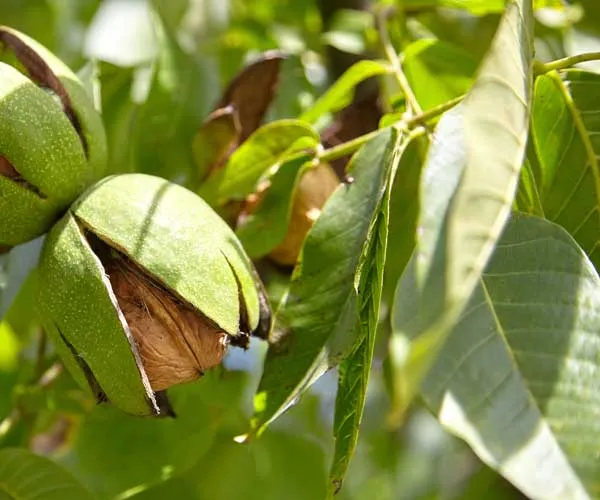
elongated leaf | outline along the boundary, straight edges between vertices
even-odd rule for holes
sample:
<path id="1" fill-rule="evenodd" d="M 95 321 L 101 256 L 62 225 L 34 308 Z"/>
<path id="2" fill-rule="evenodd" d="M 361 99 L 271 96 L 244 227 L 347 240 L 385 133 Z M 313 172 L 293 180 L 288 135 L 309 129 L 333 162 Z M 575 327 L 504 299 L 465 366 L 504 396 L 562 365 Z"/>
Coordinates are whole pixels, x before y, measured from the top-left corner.
<path id="1" fill-rule="evenodd" d="M 597 158 L 600 153 L 600 120 L 596 117 L 600 111 L 600 75 L 572 69 L 565 74 L 564 81 L 556 74 L 540 76 L 536 80 L 532 122 L 532 134 L 535 145 L 535 157 L 540 164 L 533 173 L 543 212 L 546 218 L 559 224 L 569 231 L 582 247 L 596 266 L 600 266 L 600 165 Z"/>
<path id="2" fill-rule="evenodd" d="M 355 87 L 361 82 L 371 77 L 391 73 L 391 68 L 384 62 L 369 60 L 364 60 L 355 64 L 350 68 L 315 102 L 311 108 L 304 112 L 300 118 L 313 124 L 318 118 L 326 113 L 334 112 L 339 110 L 350 104 L 352 99 Z"/>
<path id="3" fill-rule="evenodd" d="M 532 9 L 530 0 L 520 0 L 509 4 L 490 50 L 479 72 L 476 82 L 464 101 L 441 119 L 432 143 L 422 178 L 422 214 L 419 221 L 414 278 L 406 273 L 400 283 L 394 306 L 397 311 L 406 308 L 404 293 L 412 286 L 411 294 L 419 294 L 417 319 L 407 324 L 394 324 L 395 331 L 404 333 L 393 338 L 410 338 L 409 352 L 402 362 L 396 359 L 397 380 L 408 377 L 409 382 L 395 399 L 407 405 L 418 386 L 418 381 L 434 358 L 445 337 L 459 317 L 479 279 L 510 212 L 516 188 L 527 139 L 531 77 L 531 51 Z M 397 353 L 401 347 L 394 339 L 390 350 Z"/>
<path id="4" fill-rule="evenodd" d="M 467 441 L 482 460 L 497 470 L 532 499 L 557 500 L 596 498 L 600 495 L 597 429 L 597 416 L 600 409 L 600 397 L 597 380 L 600 369 L 600 337 L 597 326 L 600 322 L 600 280 L 594 268 L 576 243 L 562 228 L 537 217 L 519 215 L 509 223 L 484 274 L 461 319 L 452 332 L 423 385 L 422 394 L 444 426 Z M 396 318 L 403 322 L 409 318 Z"/>
<path id="5" fill-rule="evenodd" d="M 0 451 L 0 497 L 9 499 L 22 500 L 63 500 L 67 499 L 90 500 L 94 497 L 85 489 L 66 471 L 46 458 L 37 456 L 24 449 L 8 448 Z"/>
<path id="6" fill-rule="evenodd" d="M 205 200 L 219 204 L 231 198 L 242 199 L 255 190 L 257 182 L 270 169 L 278 166 L 295 151 L 316 146 L 319 142 L 318 134 L 307 124 L 299 120 L 280 120 L 266 125 L 257 130 L 247 141 L 232 154 L 225 168 L 218 171 L 205 182 L 200 189 L 200 194 Z"/>
<path id="7" fill-rule="evenodd" d="M 266 255 L 284 240 L 288 228 L 295 191 L 303 171 L 302 167 L 310 158 L 308 154 L 284 163 L 270 179 L 271 183 L 264 197 L 255 213 L 249 215 L 236 229 L 236 233 L 248 255 L 252 258 L 257 258 Z"/>
<path id="8" fill-rule="evenodd" d="M 354 277 L 372 221 L 383 197 L 396 142 L 396 131 L 385 130 L 369 142 L 352 160 L 350 171 L 355 180 L 352 184 L 342 185 L 331 197 L 307 237 L 287 295 L 277 314 L 277 338 L 268 353 L 255 402 L 255 431 L 261 431 L 265 425 L 282 413 L 307 388 L 330 367 L 340 362 L 354 345 L 358 318 Z"/>
<path id="9" fill-rule="evenodd" d="M 337 394 L 334 426 L 335 448 L 333 462 L 330 472 L 330 498 L 340 489 L 357 443 L 360 424 L 366 399 L 366 394 L 373 357 L 383 284 L 383 275 L 386 259 L 391 191 L 400 159 L 410 141 L 405 135 L 397 134 L 394 152 L 387 170 L 387 176 L 383 198 L 373 217 L 355 279 L 355 285 L 358 296 L 358 307 L 359 321 L 357 345 L 355 349 L 340 365 L 338 390 Z"/>

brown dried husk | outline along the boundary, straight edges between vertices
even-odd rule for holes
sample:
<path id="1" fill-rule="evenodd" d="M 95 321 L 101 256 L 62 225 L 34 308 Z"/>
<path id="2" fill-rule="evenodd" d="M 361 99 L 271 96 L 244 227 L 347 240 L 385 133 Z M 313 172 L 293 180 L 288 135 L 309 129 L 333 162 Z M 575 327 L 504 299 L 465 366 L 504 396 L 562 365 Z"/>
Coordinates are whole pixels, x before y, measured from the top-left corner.
<path id="1" fill-rule="evenodd" d="M 128 324 L 137 345 L 142 362 L 153 391 L 161 391 L 177 384 L 193 381 L 202 376 L 205 370 L 220 364 L 227 348 L 228 342 L 228 335 L 196 311 L 150 280 L 139 267 L 124 257 L 114 255 L 104 264 L 120 308 Z"/>
<path id="2" fill-rule="evenodd" d="M 288 230 L 282 243 L 269 254 L 270 258 L 277 263 L 290 266 L 296 263 L 306 235 L 314 223 L 325 203 L 341 182 L 330 165 L 326 164 L 321 164 L 316 167 L 308 170 L 302 175 L 294 197 Z"/>

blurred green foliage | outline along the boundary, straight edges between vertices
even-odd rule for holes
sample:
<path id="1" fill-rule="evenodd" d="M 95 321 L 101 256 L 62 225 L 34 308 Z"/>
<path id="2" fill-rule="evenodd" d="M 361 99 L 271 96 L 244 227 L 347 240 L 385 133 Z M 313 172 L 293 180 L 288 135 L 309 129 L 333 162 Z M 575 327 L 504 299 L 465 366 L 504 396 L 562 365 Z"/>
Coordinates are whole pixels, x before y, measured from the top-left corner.
<path id="1" fill-rule="evenodd" d="M 334 17 L 324 15 L 322 2 L 302 0 L 0 0 L 0 23 L 22 30 L 47 46 L 85 77 L 101 109 L 109 140 L 111 172 L 146 172 L 186 184 L 196 179 L 192 140 L 229 81 L 262 52 L 278 48 L 286 53 L 277 94 L 266 120 L 296 118 L 309 109 L 338 76 L 337 66 L 360 56 L 383 58 L 372 11 L 394 6 L 399 13 L 389 32 L 395 46 L 404 51 L 406 76 L 424 110 L 465 93 L 496 29 L 505 3 L 497 0 L 455 1 L 431 0 L 363 2 L 372 10 L 355 10 L 356 2 L 335 1 Z M 336 382 L 334 373 L 324 376 L 299 403 L 271 426 L 260 439 L 240 445 L 234 438 L 247 430 L 265 349 L 258 341 L 248 353 L 232 352 L 223 369 L 214 371 L 199 382 L 173 389 L 173 404 L 180 419 L 157 421 L 132 419 L 109 407 L 93 407 L 66 374 L 59 375 L 50 389 L 33 389 L 31 384 L 57 361 L 51 346 L 44 346 L 46 357 L 41 367 L 37 353 L 40 329 L 35 314 L 32 274 L 20 292 L 3 290 L 6 283 L 23 283 L 35 257 L 22 253 L 18 265 L 14 254 L 0 256 L 0 311 L 11 308 L 0 324 L 0 421 L 16 410 L 25 416 L 0 444 L 28 446 L 60 463 L 99 498 L 168 498 L 223 500 L 238 498 L 310 500 L 324 498 L 333 450 L 332 432 Z M 386 267 L 380 331 L 357 452 L 338 498 L 342 500 L 492 499 L 507 500 L 524 496 L 479 461 L 464 443 L 446 433 L 420 401 L 414 405 L 401 423 L 389 419 L 390 396 L 386 382 L 387 321 L 394 286 L 409 257 L 406 226 L 414 217 L 418 175 L 426 145 L 412 143 L 404 160 L 409 173 L 392 197 L 389 252 L 398 247 L 400 257 Z M 546 60 L 600 47 L 600 8 L 597 0 L 585 0 L 561 9 L 544 8 L 536 14 L 536 57 Z M 393 117 L 405 110 L 394 83 L 384 76 L 381 80 L 382 111 Z M 315 128 L 323 131 L 330 121 L 316 121 Z M 308 126 L 298 137 L 315 135 Z"/>

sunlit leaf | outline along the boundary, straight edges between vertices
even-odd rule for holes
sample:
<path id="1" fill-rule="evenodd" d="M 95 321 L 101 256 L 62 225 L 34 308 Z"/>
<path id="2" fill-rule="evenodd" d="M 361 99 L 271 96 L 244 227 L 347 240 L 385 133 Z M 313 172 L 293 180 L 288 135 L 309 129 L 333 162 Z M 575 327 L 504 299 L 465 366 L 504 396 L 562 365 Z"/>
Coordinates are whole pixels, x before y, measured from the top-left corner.
<path id="1" fill-rule="evenodd" d="M 361 82 L 371 77 L 387 74 L 391 72 L 390 66 L 384 62 L 371 60 L 364 60 L 355 64 L 349 69 L 306 111 L 299 117 L 303 120 L 313 123 L 324 114 L 338 111 L 351 103 L 355 87 Z"/>
<path id="2" fill-rule="evenodd" d="M 131 152 L 136 170 L 170 179 L 189 179 L 193 171 L 192 141 L 197 126 L 206 112 L 207 105 L 205 97 L 206 83 L 202 62 L 186 54 L 179 45 L 175 34 L 168 32 L 157 13 L 154 17 L 156 30 L 160 50 L 155 62 L 146 75 L 138 70 L 136 77 L 141 80 L 137 85 L 137 90 L 143 87 L 143 78 L 147 79 L 148 91 L 146 96 L 136 97 L 142 103 L 136 108 L 134 118 L 135 124 L 129 134 L 129 141 L 132 146 Z"/>
<path id="3" fill-rule="evenodd" d="M 531 36 L 532 22 L 531 1 L 523 0 L 509 5 L 475 83 L 465 100 L 441 119 L 435 133 L 422 176 L 421 211 L 414 262 L 416 275 L 406 272 L 399 284 L 394 305 L 396 313 L 412 320 L 404 322 L 395 322 L 391 350 L 394 355 L 398 393 L 395 398 L 397 415 L 408 405 L 429 365 L 464 308 L 476 285 L 510 212 L 524 154 L 528 131 L 531 78 Z M 406 293 L 419 296 L 417 311 L 407 311 Z"/>
<path id="4" fill-rule="evenodd" d="M 600 370 L 600 337 L 595 326 L 600 320 L 600 279 L 592 265 L 571 237 L 559 226 L 535 217 L 519 215 L 509 223 L 460 321 L 453 330 L 423 385 L 422 394 L 444 426 L 467 441 L 482 460 L 505 476 L 531 498 L 556 499 L 596 498 L 600 492 L 598 480 L 600 469 L 597 459 L 597 440 L 593 438 L 599 408 L 597 375 Z"/>
<path id="5" fill-rule="evenodd" d="M 429 109 L 466 93 L 472 84 L 477 65 L 469 53 L 448 43 L 439 40 L 423 39 L 413 43 L 406 48 L 403 53 L 403 69 L 419 103 L 423 109 Z"/>
<path id="6" fill-rule="evenodd" d="M 272 168 L 276 168 L 293 153 L 316 146 L 319 140 L 317 133 L 305 122 L 298 120 L 281 120 L 264 125 L 257 131 L 232 154 L 225 168 L 219 170 L 209 177 L 200 189 L 200 194 L 204 199 L 220 204 L 229 199 L 242 199 L 256 190 L 258 181 Z"/>

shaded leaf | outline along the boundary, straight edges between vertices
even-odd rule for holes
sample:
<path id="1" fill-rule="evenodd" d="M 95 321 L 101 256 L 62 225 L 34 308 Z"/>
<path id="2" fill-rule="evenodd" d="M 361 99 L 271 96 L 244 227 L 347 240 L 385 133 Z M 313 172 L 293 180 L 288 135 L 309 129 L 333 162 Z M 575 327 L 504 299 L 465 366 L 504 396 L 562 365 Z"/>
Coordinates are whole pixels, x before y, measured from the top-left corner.
<path id="1" fill-rule="evenodd" d="M 600 320 L 600 280 L 592 265 L 574 241 L 562 228 L 542 219 L 520 214 L 508 224 L 484 273 L 460 321 L 453 330 L 423 385 L 422 394 L 445 427 L 467 441 L 482 460 L 505 476 L 532 499 L 583 499 L 598 496 L 600 467 L 597 460 L 597 442 L 590 433 L 595 428 L 600 407 L 597 382 L 600 356 L 600 337 L 595 326 Z M 396 318 L 404 323 L 408 318 Z"/>
<path id="2" fill-rule="evenodd" d="M 264 54 L 241 71 L 229 84 L 216 108 L 233 107 L 237 112 L 241 129 L 239 143 L 244 142 L 260 125 L 268 107 L 274 98 L 278 83 L 281 64 L 284 57 L 281 53 L 273 51 Z"/>
<path id="3" fill-rule="evenodd" d="M 355 87 L 361 82 L 371 77 L 390 73 L 391 69 L 387 63 L 381 61 L 367 60 L 363 60 L 355 64 L 346 71 L 312 106 L 301 115 L 300 119 L 313 123 L 324 114 L 337 111 L 347 106 L 352 100 Z"/>
<path id="4" fill-rule="evenodd" d="M 396 131 L 384 130 L 361 149 L 351 161 L 349 171 L 355 179 L 354 183 L 341 185 L 324 206 L 322 213 L 307 236 L 287 294 L 276 316 L 277 332 L 266 358 L 263 374 L 255 401 L 254 429 L 259 432 L 282 412 L 330 367 L 339 363 L 354 345 L 356 339 L 357 315 L 357 295 L 354 283 L 355 274 L 373 218 L 383 198 L 396 142 Z"/>
<path id="5" fill-rule="evenodd" d="M 383 284 L 383 272 L 385 267 L 388 238 L 389 213 L 391 192 L 399 162 L 410 140 L 405 136 L 398 134 L 393 149 L 393 156 L 388 159 L 389 163 L 386 167 L 386 178 L 383 186 L 384 194 L 374 213 L 355 277 L 355 286 L 358 299 L 357 303 L 359 322 L 355 349 L 341 364 L 339 370 L 339 381 L 336 402 L 334 425 L 335 448 L 333 462 L 330 472 L 330 498 L 340 489 L 349 464 L 355 450 L 366 399 L 367 387 L 370 375 L 379 318 L 379 313 Z"/>
<path id="6" fill-rule="evenodd" d="M 73 499 L 90 500 L 94 497 L 85 489 L 66 471 L 48 459 L 35 455 L 24 449 L 8 448 L 0 451 L 0 496 L 7 499 L 30 500 L 58 500 Z"/>
<path id="7" fill-rule="evenodd" d="M 247 389 L 248 375 L 242 372 L 225 372 L 221 370 L 211 370 L 200 380 L 194 383 L 177 386 L 169 390 L 169 397 L 177 417 L 157 420 L 130 417 L 112 406 L 97 406 L 83 418 L 79 426 L 77 438 L 68 454 L 61 456 L 61 463 L 70 470 L 92 491 L 102 498 L 111 498 L 122 492 L 141 485 L 151 485 L 162 481 L 171 475 L 180 474 L 190 469 L 212 448 L 219 437 L 226 435 L 230 438 L 243 431 L 246 420 L 242 412 L 243 394 Z"/>
<path id="8" fill-rule="evenodd" d="M 242 445 L 236 443 L 221 434 L 204 456 L 187 472 L 155 485 L 145 485 L 148 489 L 128 498 L 135 500 L 161 500 L 167 498 L 191 500 L 237 500 L 241 498 L 245 500 L 310 500 L 324 498 L 326 489 L 325 466 L 325 454 L 323 448 L 318 442 L 290 432 L 270 430 L 258 440 Z"/>
<path id="9" fill-rule="evenodd" d="M 319 140 L 317 133 L 307 124 L 299 120 L 281 120 L 264 125 L 258 130 L 231 155 L 227 164 L 224 168 L 214 172 L 201 187 L 199 193 L 207 201 L 216 204 L 221 204 L 230 199 L 242 199 L 256 190 L 258 181 L 271 169 L 275 169 L 293 153 L 305 149 L 313 148 L 318 144 Z"/>
<path id="10" fill-rule="evenodd" d="M 392 189 L 390 203 L 388 254 L 393 257 L 387 259 L 384 276 L 383 298 L 389 307 L 392 302 L 396 285 L 402 274 L 411 256 L 415 246 L 417 224 L 420 206 L 420 181 L 424 155 L 430 142 L 423 137 L 411 141 L 402 155 Z"/>
<path id="11" fill-rule="evenodd" d="M 421 212 L 414 262 L 416 274 L 405 273 L 399 284 L 394 304 L 397 314 L 407 308 L 404 294 L 409 293 L 419 295 L 417 311 L 404 311 L 410 322 L 393 324 L 396 334 L 390 347 L 395 362 L 398 414 L 408 405 L 429 365 L 434 359 L 446 336 L 460 315 L 476 285 L 510 212 L 523 158 L 528 131 L 531 76 L 531 45 L 532 13 L 530 0 L 523 0 L 509 4 L 494 41 L 473 87 L 463 102 L 442 117 L 435 133 L 422 176 Z M 409 345 L 402 344 L 402 338 L 408 339 Z"/>

